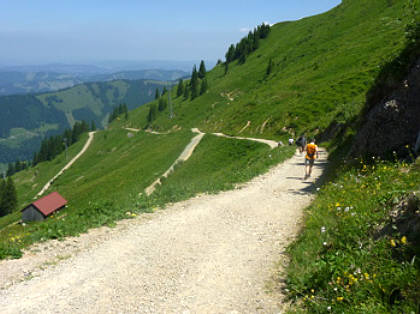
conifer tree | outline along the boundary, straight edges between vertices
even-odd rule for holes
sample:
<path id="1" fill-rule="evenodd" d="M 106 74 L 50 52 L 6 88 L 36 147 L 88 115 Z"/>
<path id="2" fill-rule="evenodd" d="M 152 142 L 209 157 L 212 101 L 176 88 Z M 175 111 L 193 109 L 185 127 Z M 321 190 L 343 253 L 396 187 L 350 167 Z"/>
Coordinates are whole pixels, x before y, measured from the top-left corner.
<path id="1" fill-rule="evenodd" d="M 196 65 L 194 65 L 193 69 L 190 83 L 191 89 L 191 100 L 195 99 L 198 95 L 199 92 L 198 87 L 199 89 L 198 82 L 198 73 L 196 67 Z"/>
<path id="2" fill-rule="evenodd" d="M 157 100 L 160 96 L 159 90 L 160 89 L 156 88 L 155 95 L 155 100 Z"/>
<path id="3" fill-rule="evenodd" d="M 200 66 L 199 69 L 198 76 L 200 79 L 204 79 L 206 75 L 206 69 L 205 65 L 204 60 L 201 60 Z"/>
<path id="4" fill-rule="evenodd" d="M 0 217 L 1 217 L 7 214 L 5 208 L 3 208 L 3 198 L 5 190 L 6 182 L 2 176 L 0 176 Z"/>
<path id="5" fill-rule="evenodd" d="M 200 94 L 200 95 L 204 94 L 207 90 L 208 86 L 207 80 L 208 79 L 204 78 L 201 83 Z"/>
<path id="6" fill-rule="evenodd" d="M 228 72 L 229 68 L 229 63 L 227 62 L 225 62 L 225 69 L 224 74 L 225 76 Z"/>
<path id="7" fill-rule="evenodd" d="M 193 83 L 192 81 L 191 90 L 191 100 L 195 99 L 199 94 L 199 89 L 198 91 L 199 86 L 198 85 L 199 83 L 197 78 L 196 81 L 195 79 Z"/>
<path id="8" fill-rule="evenodd" d="M 8 166 L 7 173 L 6 171 L 6 176 L 8 177 L 12 176 L 15 172 L 15 167 L 13 163 L 9 163 Z"/>
<path id="9" fill-rule="evenodd" d="M 273 66 L 273 62 L 271 57 L 269 60 L 269 62 L 266 70 L 266 74 L 267 76 L 271 74 Z"/>
<path id="10" fill-rule="evenodd" d="M 232 43 L 230 47 L 229 47 L 228 51 L 225 56 L 226 60 L 226 63 L 229 63 L 233 61 L 235 56 L 235 47 Z"/>
<path id="11" fill-rule="evenodd" d="M 189 98 L 189 88 L 187 84 L 184 88 L 184 92 L 183 96 L 185 100 Z"/>
<path id="12" fill-rule="evenodd" d="M 166 109 L 167 105 L 167 103 L 166 99 L 162 97 L 162 98 L 159 99 L 158 104 L 158 111 L 160 112 Z"/>
<path id="13" fill-rule="evenodd" d="M 13 181 L 11 177 L 8 177 L 2 193 L 2 195 L 0 207 L 2 211 L 0 215 L 4 216 L 12 212 L 16 209 L 17 205 L 17 199 L 16 190 Z"/>
<path id="14" fill-rule="evenodd" d="M 196 67 L 196 65 L 194 65 L 193 68 L 190 82 L 190 86 L 194 86 L 192 85 L 195 84 L 198 80 L 198 73 Z"/>
<path id="15" fill-rule="evenodd" d="M 151 104 L 149 108 L 149 111 L 147 119 L 148 123 L 150 123 L 156 119 L 156 104 Z"/>
<path id="16" fill-rule="evenodd" d="M 177 89 L 177 97 L 180 97 L 182 94 L 183 96 L 184 90 L 183 80 L 181 79 L 179 79 L 179 81 Z"/>
<path id="17" fill-rule="evenodd" d="M 91 131 L 95 131 L 96 129 L 96 125 L 94 121 L 94 120 L 91 121 L 91 125 L 90 129 Z"/>
<path id="18" fill-rule="evenodd" d="M 165 85 L 164 88 L 163 88 L 161 96 L 163 96 L 167 93 L 167 89 Z"/>

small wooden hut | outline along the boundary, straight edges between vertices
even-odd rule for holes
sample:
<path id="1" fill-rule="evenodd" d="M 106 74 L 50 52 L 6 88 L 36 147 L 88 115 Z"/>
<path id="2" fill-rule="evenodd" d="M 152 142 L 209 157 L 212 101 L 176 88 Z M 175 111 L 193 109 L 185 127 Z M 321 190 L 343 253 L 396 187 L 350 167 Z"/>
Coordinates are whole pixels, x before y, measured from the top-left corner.
<path id="1" fill-rule="evenodd" d="M 30 204 L 23 209 L 22 210 L 22 222 L 38 221 L 42 221 L 50 215 L 62 208 L 66 206 L 67 202 L 58 192 L 54 192 Z"/>

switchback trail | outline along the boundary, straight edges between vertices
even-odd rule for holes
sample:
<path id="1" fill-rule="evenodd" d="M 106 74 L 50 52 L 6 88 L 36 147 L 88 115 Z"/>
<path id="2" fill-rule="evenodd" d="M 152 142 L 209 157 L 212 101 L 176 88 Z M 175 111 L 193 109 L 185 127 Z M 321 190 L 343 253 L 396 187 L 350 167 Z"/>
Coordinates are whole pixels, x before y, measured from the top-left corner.
<path id="1" fill-rule="evenodd" d="M 19 260 L 0 261 L 0 276 L 2 280 L 0 294 L 1 313 L 257 313 L 278 313 L 281 308 L 281 295 L 271 280 L 276 268 L 276 263 L 284 258 L 284 248 L 298 233 L 303 210 L 311 201 L 315 178 L 320 176 L 326 163 L 326 153 L 321 152 L 320 160 L 316 162 L 312 179 L 303 181 L 303 156 L 297 155 L 237 189 L 215 195 L 202 195 L 187 201 L 176 203 L 152 214 L 142 215 L 135 219 L 121 221 L 113 230 L 106 227 L 93 230 L 79 237 L 39 244 Z M 45 258 L 39 262 L 39 256 L 50 256 L 52 262 Z M 23 280 L 19 282 L 19 275 Z"/>

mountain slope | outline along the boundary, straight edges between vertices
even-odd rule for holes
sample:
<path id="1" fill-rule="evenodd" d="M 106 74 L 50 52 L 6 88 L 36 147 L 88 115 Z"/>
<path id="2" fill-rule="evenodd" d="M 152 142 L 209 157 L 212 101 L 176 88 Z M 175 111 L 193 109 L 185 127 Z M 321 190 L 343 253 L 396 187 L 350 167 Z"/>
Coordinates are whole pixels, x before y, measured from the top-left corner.
<path id="1" fill-rule="evenodd" d="M 306 131 L 312 134 L 319 134 L 333 122 L 347 122 L 358 115 L 364 104 L 365 96 L 378 74 L 380 65 L 397 55 L 405 43 L 404 33 L 407 20 L 404 1 L 391 1 L 380 0 L 368 1 L 354 0 L 344 2 L 337 7 L 326 13 L 294 22 L 281 23 L 274 25 L 267 39 L 260 41 L 260 48 L 247 58 L 245 64 L 231 63 L 225 76 L 223 63 L 208 74 L 209 91 L 204 95 L 192 101 L 183 101 L 181 97 L 174 101 L 175 119 L 169 120 L 167 114 L 161 115 L 154 123 L 155 128 L 168 129 L 175 125 L 198 126 L 204 130 L 220 131 L 236 134 L 249 123 L 243 134 L 256 135 L 263 137 L 284 137 Z M 131 116 L 133 124 L 143 128 L 147 123 L 147 108 L 144 107 Z M 265 75 L 270 58 L 274 65 L 270 75 Z"/>
<path id="2" fill-rule="evenodd" d="M 145 80 L 129 81 L 128 79 L 108 82 L 86 83 L 70 88 L 55 92 L 31 95 L 17 95 L 0 97 L 0 162 L 13 162 L 18 159 L 23 160 L 32 158 L 33 154 L 38 148 L 43 137 L 62 132 L 65 128 L 69 128 L 77 121 L 84 120 L 88 122 L 94 121 L 97 127 L 103 127 L 107 125 L 107 117 L 114 107 L 122 103 L 126 103 L 129 109 L 135 108 L 153 99 L 156 88 L 162 89 L 164 83 L 157 81 Z"/>

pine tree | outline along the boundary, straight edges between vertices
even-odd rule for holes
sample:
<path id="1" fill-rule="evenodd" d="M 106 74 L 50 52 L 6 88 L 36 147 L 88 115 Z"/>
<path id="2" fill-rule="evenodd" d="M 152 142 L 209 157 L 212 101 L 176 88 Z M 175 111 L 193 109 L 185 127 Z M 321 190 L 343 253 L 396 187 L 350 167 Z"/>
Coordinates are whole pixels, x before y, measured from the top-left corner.
<path id="1" fill-rule="evenodd" d="M 9 163 L 8 166 L 7 173 L 6 171 L 6 176 L 8 177 L 12 176 L 15 172 L 15 167 L 13 163 Z"/>
<path id="2" fill-rule="evenodd" d="M 162 98 L 159 99 L 158 106 L 158 111 L 161 112 L 166 109 L 167 105 L 167 103 L 166 99 L 162 97 Z"/>
<path id="3" fill-rule="evenodd" d="M 225 56 L 226 60 L 226 63 L 229 63 L 233 61 L 235 56 L 235 47 L 232 43 L 230 47 L 229 47 L 228 51 Z"/>
<path id="4" fill-rule="evenodd" d="M 90 130 L 93 131 L 97 130 L 96 129 L 96 126 L 94 120 L 91 121 L 91 126 Z"/>
<path id="5" fill-rule="evenodd" d="M 187 84 L 184 88 L 184 92 L 183 96 L 185 100 L 189 98 L 189 88 Z"/>
<path id="6" fill-rule="evenodd" d="M 198 79 L 196 79 L 196 81 L 195 79 L 193 83 L 192 81 L 191 90 L 191 100 L 195 99 L 199 94 L 198 95 L 199 91 L 198 88 L 199 88 L 198 86 L 199 82 L 198 84 Z"/>
<path id="7" fill-rule="evenodd" d="M 200 95 L 204 94 L 207 90 L 208 86 L 207 80 L 205 77 L 202 81 L 200 91 Z"/>
<path id="8" fill-rule="evenodd" d="M 198 80 L 198 75 L 196 67 L 196 64 L 195 66 L 194 64 L 192 73 L 191 77 L 190 86 L 193 86 Z"/>
<path id="9" fill-rule="evenodd" d="M 237 61 L 241 64 L 244 64 L 246 61 L 246 57 L 245 53 L 242 53 L 239 58 L 239 61 Z"/>
<path id="10" fill-rule="evenodd" d="M 6 182 L 2 176 L 0 176 L 0 217 L 1 217 L 7 214 L 7 212 L 5 208 L 3 208 L 3 199 L 5 190 Z"/>
<path id="11" fill-rule="evenodd" d="M 148 123 L 150 123 L 156 119 L 156 104 L 151 104 L 149 108 L 149 111 L 147 119 Z"/>
<path id="12" fill-rule="evenodd" d="M 229 64 L 227 61 L 225 64 L 225 69 L 224 74 L 225 76 L 228 72 L 229 68 Z"/>
<path id="13" fill-rule="evenodd" d="M 164 96 L 167 92 L 168 91 L 166 87 L 167 86 L 165 86 L 162 91 L 161 96 Z"/>
<path id="14" fill-rule="evenodd" d="M 177 89 L 177 97 L 180 97 L 182 94 L 183 96 L 184 90 L 183 80 L 181 79 L 179 79 L 179 81 Z"/>
<path id="15" fill-rule="evenodd" d="M 273 66 L 273 62 L 271 57 L 269 60 L 269 62 L 266 70 L 266 74 L 267 76 L 271 74 Z"/>
<path id="16" fill-rule="evenodd" d="M 17 205 L 17 199 L 16 190 L 13 181 L 11 177 L 8 177 L 8 178 L 4 187 L 2 195 L 0 207 L 3 210 L 0 214 L 1 215 L 3 216 L 13 212 L 16 209 Z"/>
<path id="17" fill-rule="evenodd" d="M 157 100 L 160 96 L 159 90 L 160 89 L 156 88 L 155 95 L 155 100 Z"/>
<path id="18" fill-rule="evenodd" d="M 200 66 L 199 69 L 198 76 L 200 79 L 204 79 L 206 75 L 206 69 L 205 65 L 204 60 L 201 60 Z"/>

